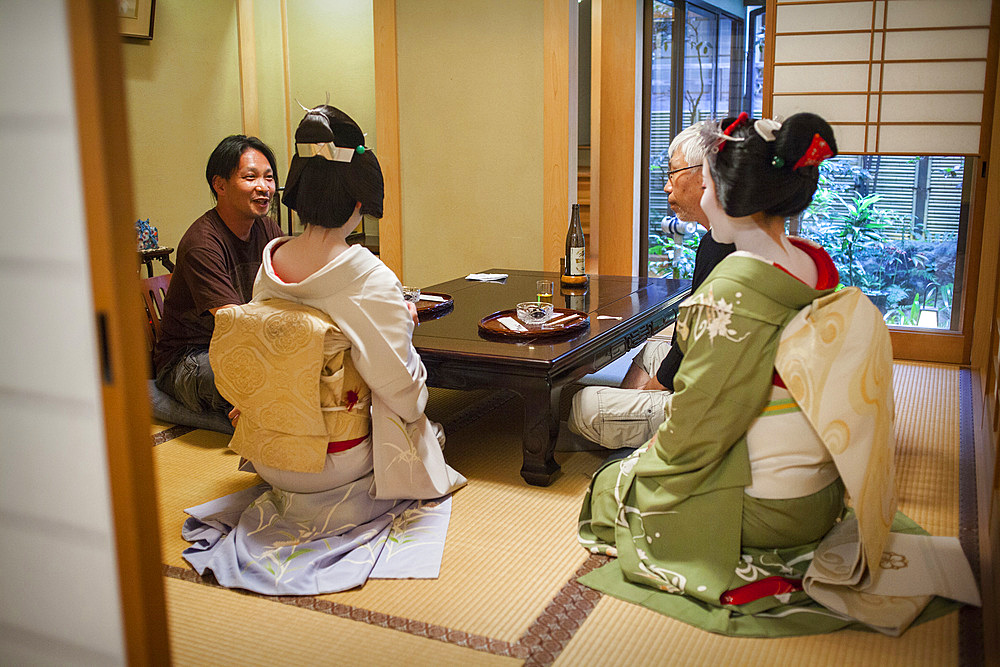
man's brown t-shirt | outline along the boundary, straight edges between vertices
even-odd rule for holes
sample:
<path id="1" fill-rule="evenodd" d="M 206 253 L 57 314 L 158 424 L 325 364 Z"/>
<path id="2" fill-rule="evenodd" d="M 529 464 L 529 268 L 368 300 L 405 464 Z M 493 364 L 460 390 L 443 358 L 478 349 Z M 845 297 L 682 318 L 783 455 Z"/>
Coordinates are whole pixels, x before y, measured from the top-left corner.
<path id="1" fill-rule="evenodd" d="M 231 232 L 213 208 L 195 221 L 182 237 L 178 246 L 176 264 L 164 303 L 160 337 L 155 348 L 154 361 L 157 371 L 171 362 L 181 350 L 194 346 L 208 346 L 214 329 L 214 317 L 208 310 L 230 304 L 245 304 L 251 299 L 254 280 L 262 261 L 263 250 L 271 240 L 283 234 L 271 217 L 256 218 L 247 241 L 243 241 Z"/>

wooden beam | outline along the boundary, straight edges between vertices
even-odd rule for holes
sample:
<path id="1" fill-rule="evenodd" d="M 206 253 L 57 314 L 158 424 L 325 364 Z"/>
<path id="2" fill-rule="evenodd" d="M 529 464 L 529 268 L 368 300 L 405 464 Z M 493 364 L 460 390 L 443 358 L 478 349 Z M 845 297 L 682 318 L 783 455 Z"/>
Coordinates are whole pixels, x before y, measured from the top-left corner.
<path id="1" fill-rule="evenodd" d="M 775 64 L 774 60 L 775 48 L 774 44 L 776 29 L 776 0 L 766 0 L 764 17 L 765 25 L 765 33 L 762 78 L 762 117 L 767 118 L 773 117 L 773 81 Z"/>
<path id="2" fill-rule="evenodd" d="M 374 48 L 376 105 L 376 126 L 377 140 L 376 153 L 383 172 L 385 197 L 383 215 L 379 225 L 379 237 L 380 259 L 403 281 L 402 221 L 398 92 L 396 26 L 396 0 L 373 0 Z"/>
<path id="3" fill-rule="evenodd" d="M 636 200 L 636 56 L 638 19 L 637 2 L 629 0 L 601 2 L 600 47 L 600 100 L 599 173 L 597 206 L 598 212 L 600 272 L 604 275 L 633 275 L 637 267 L 633 266 L 635 235 L 638 204 Z"/>
<path id="4" fill-rule="evenodd" d="M 543 269 L 549 271 L 559 271 L 559 260 L 565 252 L 564 241 L 568 223 L 571 203 L 576 203 L 578 124 L 577 106 L 578 84 L 578 3 L 574 0 L 544 0 L 544 79 L 543 200 Z"/>
<path id="5" fill-rule="evenodd" d="M 591 11 L 591 79 L 590 102 L 590 175 L 589 250 L 588 261 L 593 263 L 594 271 L 599 274 L 601 269 L 599 252 L 600 246 L 600 170 L 601 104 L 601 28 L 603 20 L 602 7 L 603 0 L 592 0 Z"/>
<path id="6" fill-rule="evenodd" d="M 147 385 L 149 365 L 143 323 L 135 239 L 130 153 L 126 134 L 122 130 L 127 124 L 116 5 L 102 0 L 66 0 L 71 48 L 91 282 L 102 362 L 102 401 L 126 656 L 130 665 L 165 665 L 170 663 L 161 562 L 155 481 L 150 440 L 150 412 Z"/>
<path id="7" fill-rule="evenodd" d="M 260 131 L 258 93 L 256 66 L 256 47 L 254 37 L 253 12 L 253 0 L 238 0 L 237 15 L 239 64 L 241 91 L 242 125 L 244 134 L 259 137 Z"/>
<path id="8" fill-rule="evenodd" d="M 967 292 L 962 300 L 964 308 L 961 319 L 964 332 L 968 334 L 966 345 L 966 360 L 975 368 L 984 368 L 988 355 L 991 318 L 986 316 L 995 302 L 999 275 L 997 261 L 1000 250 L 1000 220 L 996 214 L 1000 207 L 1000 118 L 1000 45 L 1000 0 L 993 0 L 992 9 L 982 121 L 980 154 L 985 164 L 979 168 L 973 191 L 973 207 L 971 212 L 967 245 L 968 255 L 965 287 Z"/>

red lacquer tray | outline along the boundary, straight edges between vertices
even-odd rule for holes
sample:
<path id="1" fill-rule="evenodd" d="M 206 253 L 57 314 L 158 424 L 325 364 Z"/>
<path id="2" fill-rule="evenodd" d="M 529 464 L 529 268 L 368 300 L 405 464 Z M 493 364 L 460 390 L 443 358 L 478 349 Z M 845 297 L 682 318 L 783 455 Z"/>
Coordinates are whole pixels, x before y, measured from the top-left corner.
<path id="1" fill-rule="evenodd" d="M 586 312 L 565 308 L 553 308 L 553 317 L 548 321 L 557 323 L 553 325 L 545 324 L 538 326 L 528 326 L 518 320 L 515 309 L 502 310 L 487 316 L 479 322 L 479 332 L 494 337 L 516 339 L 532 339 L 564 336 L 571 333 L 577 333 L 589 327 L 589 317 Z M 502 317 L 510 317 L 522 324 L 528 330 L 524 332 L 511 330 L 499 322 Z M 562 323 L 558 320 L 571 315 L 577 316 L 566 320 Z"/>
<path id="2" fill-rule="evenodd" d="M 452 296 L 444 293 L 426 292 L 421 292 L 421 299 L 416 303 L 417 308 L 418 318 L 422 320 L 436 318 L 452 309 L 454 304 Z M 422 299 L 425 294 L 440 297 L 446 300 L 442 302 Z"/>

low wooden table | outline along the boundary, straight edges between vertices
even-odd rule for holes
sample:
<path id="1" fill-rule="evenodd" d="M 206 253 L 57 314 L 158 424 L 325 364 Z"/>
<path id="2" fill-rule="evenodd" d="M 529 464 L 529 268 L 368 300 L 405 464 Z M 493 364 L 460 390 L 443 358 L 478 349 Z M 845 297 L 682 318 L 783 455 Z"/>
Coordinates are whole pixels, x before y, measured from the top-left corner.
<path id="1" fill-rule="evenodd" d="M 559 403 L 562 387 L 612 362 L 675 320 L 678 303 L 687 295 L 691 281 L 615 276 L 592 276 L 586 297 L 559 294 L 559 274 L 491 268 L 487 273 L 506 273 L 509 277 L 504 284 L 477 282 L 462 278 L 426 287 L 424 291 L 450 294 L 454 300 L 454 309 L 418 326 L 412 339 L 427 369 L 429 386 L 456 389 L 504 388 L 515 391 L 524 398 L 523 451 L 522 477 L 531 484 L 547 486 L 560 469 L 553 456 L 559 425 Z M 557 287 L 553 305 L 587 311 L 590 315 L 590 328 L 571 339 L 529 339 L 510 341 L 484 338 L 478 331 L 478 321 L 494 312 L 515 307 L 518 302 L 535 300 L 535 280 L 551 278 Z"/>

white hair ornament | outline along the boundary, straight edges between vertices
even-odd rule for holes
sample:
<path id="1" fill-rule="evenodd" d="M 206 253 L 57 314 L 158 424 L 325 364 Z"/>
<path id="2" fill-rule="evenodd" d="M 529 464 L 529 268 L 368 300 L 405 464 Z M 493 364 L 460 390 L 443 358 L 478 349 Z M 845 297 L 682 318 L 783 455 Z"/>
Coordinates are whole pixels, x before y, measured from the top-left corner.
<path id="1" fill-rule="evenodd" d="M 768 142 L 774 142 L 776 139 L 774 133 L 782 127 L 781 117 L 773 119 L 760 119 L 754 122 L 754 129 L 761 138 Z"/>

